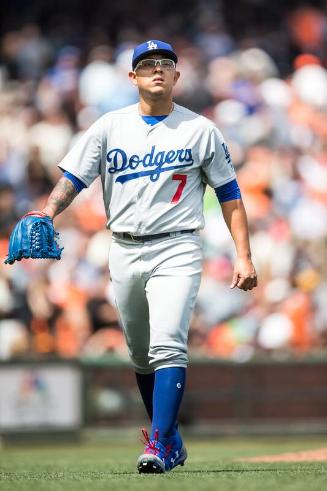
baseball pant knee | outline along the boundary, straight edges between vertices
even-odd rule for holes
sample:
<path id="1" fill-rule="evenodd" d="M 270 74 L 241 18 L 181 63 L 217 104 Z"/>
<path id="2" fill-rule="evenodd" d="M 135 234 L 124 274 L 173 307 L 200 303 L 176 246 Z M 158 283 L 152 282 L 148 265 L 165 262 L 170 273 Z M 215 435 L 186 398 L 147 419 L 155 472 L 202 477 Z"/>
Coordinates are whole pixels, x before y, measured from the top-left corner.
<path id="1" fill-rule="evenodd" d="M 138 351 L 134 349 L 129 349 L 129 355 L 135 371 L 141 374 L 147 374 L 153 372 L 154 368 L 150 366 L 149 359 L 148 348 L 144 351 Z"/>
<path id="2" fill-rule="evenodd" d="M 181 366 L 186 367 L 188 363 L 187 349 L 186 345 L 176 346 L 176 342 L 174 346 L 169 345 L 151 346 L 149 352 L 149 363 L 152 369 L 156 369 L 171 366 Z"/>

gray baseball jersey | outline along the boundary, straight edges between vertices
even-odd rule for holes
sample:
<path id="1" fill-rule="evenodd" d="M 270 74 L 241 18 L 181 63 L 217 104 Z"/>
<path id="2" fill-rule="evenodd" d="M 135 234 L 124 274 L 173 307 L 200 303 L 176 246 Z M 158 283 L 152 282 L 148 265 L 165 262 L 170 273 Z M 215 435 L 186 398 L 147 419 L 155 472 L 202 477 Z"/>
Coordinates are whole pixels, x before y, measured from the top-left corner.
<path id="1" fill-rule="evenodd" d="M 73 174 L 88 186 L 101 174 L 104 202 L 108 220 L 108 227 L 114 232 L 129 232 L 135 235 L 144 235 L 188 229 L 201 229 L 204 225 L 203 208 L 202 204 L 206 183 L 215 188 L 231 181 L 236 177 L 226 145 L 220 132 L 210 120 L 174 103 L 173 111 L 163 120 L 152 126 L 145 123 L 139 114 L 138 103 L 106 114 L 93 124 L 59 164 L 61 168 Z"/>

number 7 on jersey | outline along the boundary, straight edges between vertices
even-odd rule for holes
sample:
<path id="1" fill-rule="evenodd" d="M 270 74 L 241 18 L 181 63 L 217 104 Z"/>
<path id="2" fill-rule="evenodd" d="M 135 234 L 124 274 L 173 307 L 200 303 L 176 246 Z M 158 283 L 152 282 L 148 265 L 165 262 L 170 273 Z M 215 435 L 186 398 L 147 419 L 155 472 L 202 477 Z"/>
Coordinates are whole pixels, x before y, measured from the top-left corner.
<path id="1" fill-rule="evenodd" d="M 179 174 L 174 174 L 172 177 L 173 180 L 180 181 L 178 185 L 177 189 L 173 197 L 172 198 L 171 203 L 177 204 L 176 203 L 179 201 L 182 194 L 184 188 L 186 184 L 187 179 L 187 175 Z"/>

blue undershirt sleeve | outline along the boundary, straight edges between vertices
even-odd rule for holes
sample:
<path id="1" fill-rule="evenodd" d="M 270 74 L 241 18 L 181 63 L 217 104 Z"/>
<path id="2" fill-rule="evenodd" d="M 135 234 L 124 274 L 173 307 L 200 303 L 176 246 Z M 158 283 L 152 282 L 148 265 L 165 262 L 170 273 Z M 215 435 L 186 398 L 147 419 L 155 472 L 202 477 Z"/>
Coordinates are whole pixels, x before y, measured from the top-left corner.
<path id="1" fill-rule="evenodd" d="M 215 192 L 218 199 L 220 203 L 233 200 L 240 199 L 241 199 L 241 193 L 236 179 L 233 180 L 223 185 L 216 188 L 215 187 Z"/>
<path id="2" fill-rule="evenodd" d="M 70 180 L 73 184 L 78 193 L 83 190 L 82 189 L 86 188 L 86 185 L 79 179 L 68 171 L 65 171 L 63 176 Z"/>

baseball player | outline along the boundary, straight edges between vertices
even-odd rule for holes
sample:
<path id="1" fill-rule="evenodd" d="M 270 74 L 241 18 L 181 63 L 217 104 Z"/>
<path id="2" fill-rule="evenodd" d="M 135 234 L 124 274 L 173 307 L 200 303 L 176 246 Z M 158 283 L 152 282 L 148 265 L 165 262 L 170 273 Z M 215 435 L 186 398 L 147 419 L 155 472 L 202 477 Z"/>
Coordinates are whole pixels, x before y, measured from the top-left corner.
<path id="1" fill-rule="evenodd" d="M 190 318 L 200 283 L 202 255 L 199 231 L 204 227 L 203 208 L 203 196 L 207 184 L 214 188 L 222 208 L 224 218 L 234 241 L 237 255 L 231 286 L 249 291 L 258 284 L 251 257 L 246 216 L 230 155 L 221 133 L 210 120 L 174 103 L 172 93 L 180 75 L 176 68 L 178 57 L 170 44 L 157 40 L 149 40 L 137 46 L 134 50 L 129 78 L 139 92 L 139 103 L 106 114 L 93 124 L 59 164 L 64 173 L 52 192 L 42 212 L 53 218 L 65 209 L 79 192 L 101 175 L 104 202 L 112 237 L 109 255 L 109 265 L 116 302 L 141 395 L 152 424 L 150 435 L 143 429 L 145 449 L 136 463 L 140 473 L 162 473 L 184 463 L 187 455 L 177 424 L 178 412 L 184 391 L 187 362 L 187 340 Z"/>

